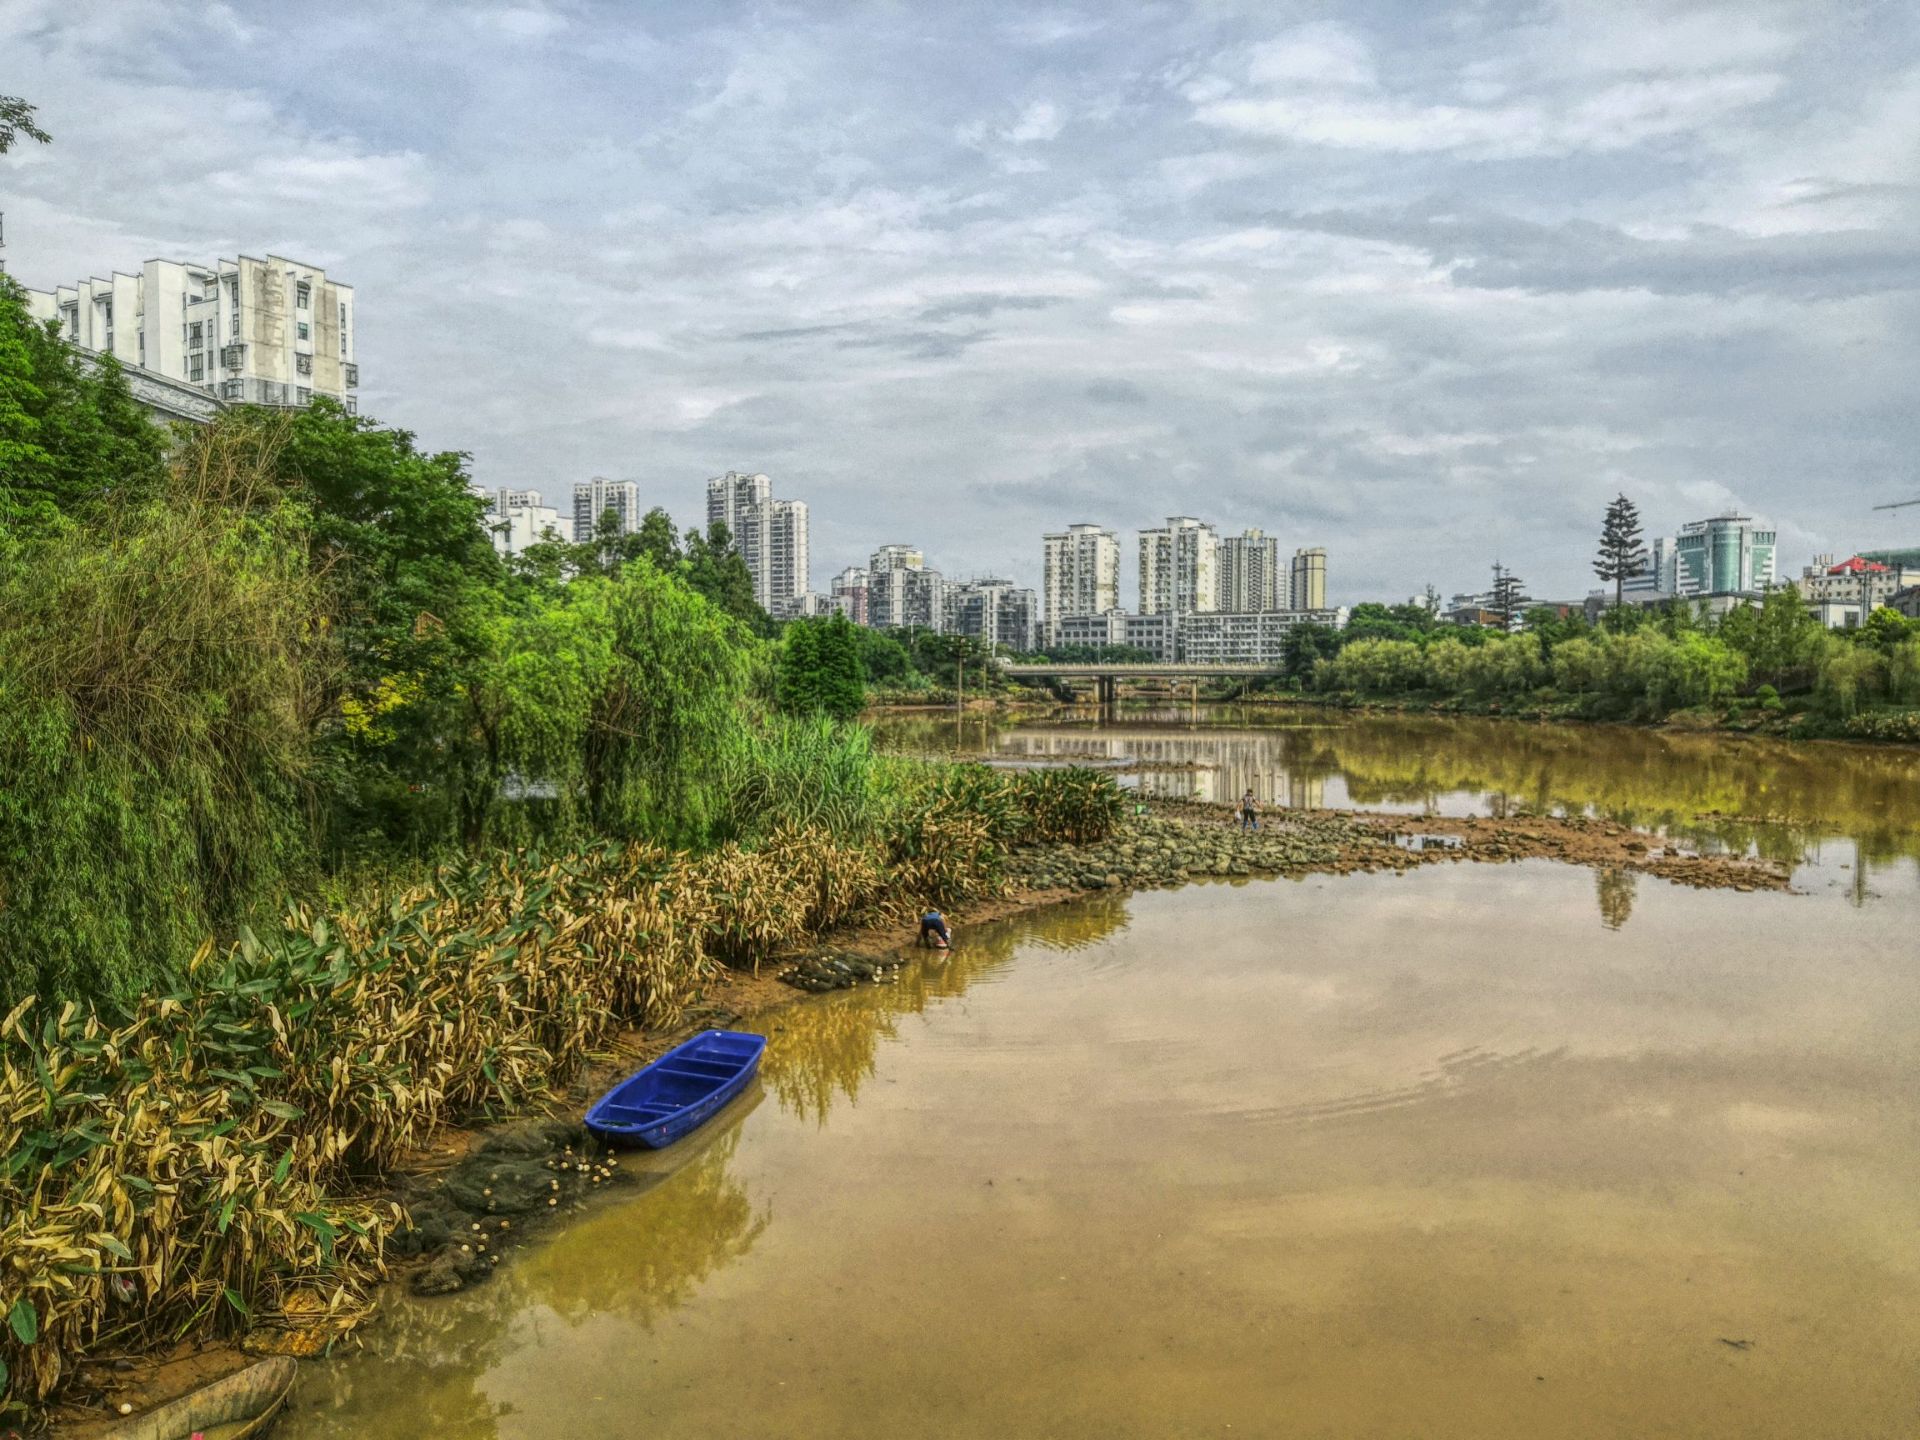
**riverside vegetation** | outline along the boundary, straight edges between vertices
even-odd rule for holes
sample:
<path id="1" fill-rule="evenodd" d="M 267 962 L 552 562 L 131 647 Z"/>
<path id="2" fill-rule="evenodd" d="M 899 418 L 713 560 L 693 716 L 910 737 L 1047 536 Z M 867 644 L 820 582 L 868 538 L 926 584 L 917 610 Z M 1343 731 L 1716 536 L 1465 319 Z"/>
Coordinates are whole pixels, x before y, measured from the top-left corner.
<path id="1" fill-rule="evenodd" d="M 1348 630 L 1335 639 L 1303 634 L 1292 666 L 1299 683 L 1328 697 L 1363 703 L 1385 701 L 1471 710 L 1517 710 L 1576 718 L 1660 721 L 1682 716 L 1741 729 L 1778 730 L 1793 736 L 1920 742 L 1920 624 L 1882 606 L 1857 630 L 1840 635 L 1823 629 L 1788 585 L 1710 622 L 1679 601 L 1651 615 L 1627 608 L 1608 612 L 1601 627 L 1539 607 L 1529 613 L 1527 630 L 1509 635 L 1439 625 L 1421 606 L 1356 606 Z"/>
<path id="2" fill-rule="evenodd" d="M 460 454 L 424 454 L 408 435 L 323 403 L 291 416 L 245 411 L 166 437 L 134 405 L 111 360 L 84 366 L 0 280 L 0 1014 L 0 1416 L 39 1408 L 84 1357 L 355 1309 L 380 1273 L 401 1215 L 367 1195 L 440 1124 L 518 1110 L 572 1075 L 624 1025 L 671 1025 L 721 964 L 748 964 L 844 922 L 992 894 L 1017 846 L 1101 837 L 1122 810 L 1111 780 L 1087 773 L 1008 774 L 880 757 L 817 675 L 824 651 L 769 641 L 725 531 L 645 533 L 497 558 Z"/>

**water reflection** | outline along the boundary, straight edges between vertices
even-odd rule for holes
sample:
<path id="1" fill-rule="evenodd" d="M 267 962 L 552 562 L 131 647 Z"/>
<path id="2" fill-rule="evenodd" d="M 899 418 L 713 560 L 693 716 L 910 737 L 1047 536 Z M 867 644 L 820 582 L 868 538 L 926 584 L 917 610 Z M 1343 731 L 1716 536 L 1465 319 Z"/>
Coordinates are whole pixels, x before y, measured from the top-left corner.
<path id="1" fill-rule="evenodd" d="M 529 1343 L 528 1331 L 574 1330 L 603 1315 L 617 1315 L 647 1331 L 718 1270 L 745 1257 L 772 1221 L 768 1206 L 755 1206 L 731 1171 L 746 1120 L 766 1095 L 757 1084 L 694 1136 L 665 1152 L 633 1152 L 623 1163 L 634 1183 L 618 1188 L 584 1219 L 570 1221 L 561 1244 L 542 1234 L 529 1247 L 508 1253 L 508 1264 L 487 1283 L 446 1301 L 393 1296 L 385 1307 L 365 1351 L 329 1368 L 303 1371 L 297 1408 L 301 1415 L 281 1431 L 316 1437 L 368 1436 L 367 1416 L 406 1416 L 398 1430 L 371 1432 L 444 1437 L 494 1437 L 517 1407 L 487 1394 L 487 1374 Z M 628 1206 L 644 1208 L 646 1243 L 638 1246 L 618 1234 L 621 1214 Z M 535 1333 L 537 1346 L 565 1343 L 558 1334 Z"/>
<path id="2" fill-rule="evenodd" d="M 1607 867 L 1596 870 L 1595 876 L 1597 897 L 1602 923 L 1609 929 L 1618 931 L 1623 928 L 1631 916 L 1638 876 L 1634 871 Z"/>
<path id="3" fill-rule="evenodd" d="M 1845 836 L 1869 865 L 1920 857 L 1920 755 L 1909 749 L 1776 741 L 1607 726 L 1539 725 L 1491 719 L 1349 715 L 1272 708 L 1217 706 L 1200 711 L 1126 711 L 1107 721 L 1067 713 L 1059 721 L 999 723 L 973 716 L 963 723 L 920 717 L 883 718 L 875 726 L 882 743 L 897 748 L 967 752 L 1014 759 L 1142 767 L 1138 784 L 1148 793 L 1172 798 L 1231 799 L 1250 789 L 1268 806 L 1355 808 L 1436 814 L 1590 813 L 1670 834 L 1703 853 L 1746 852 L 1791 865 L 1818 860 L 1820 842 Z"/>
<path id="4" fill-rule="evenodd" d="M 761 1066 L 763 1081 L 787 1111 L 823 1126 L 836 1099 L 857 1100 L 861 1087 L 874 1073 L 879 1049 L 897 1036 L 898 1017 L 923 1014 L 935 1001 L 955 997 L 1005 969 L 1023 944 L 1064 951 L 1085 948 L 1126 929 L 1126 896 L 1113 892 L 1050 910 L 1041 923 L 1003 923 L 969 927 L 953 950 L 938 958 L 908 947 L 906 953 L 914 959 L 892 984 L 866 986 L 825 996 L 816 1002 L 783 1010 L 761 1027 L 771 1040 Z"/>

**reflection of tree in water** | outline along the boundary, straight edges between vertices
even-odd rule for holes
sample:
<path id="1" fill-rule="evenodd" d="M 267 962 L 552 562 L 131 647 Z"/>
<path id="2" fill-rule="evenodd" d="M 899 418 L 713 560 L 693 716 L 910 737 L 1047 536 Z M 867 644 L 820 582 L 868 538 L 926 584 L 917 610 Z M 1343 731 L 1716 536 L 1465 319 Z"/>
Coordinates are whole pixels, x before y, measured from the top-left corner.
<path id="1" fill-rule="evenodd" d="M 860 1087 L 874 1072 L 881 1040 L 894 1037 L 898 1016 L 922 1013 L 932 1002 L 961 995 L 975 980 L 1003 968 L 1023 944 L 1067 951 L 1094 944 L 1126 928 L 1126 896 L 1117 892 L 1050 907 L 1019 919 L 961 928 L 955 948 L 944 958 L 906 945 L 902 952 L 909 960 L 895 983 L 838 992 L 786 1007 L 768 1022 L 771 1040 L 762 1063 L 761 1077 L 786 1111 L 823 1123 L 838 1097 L 856 1100 Z"/>
<path id="2" fill-rule="evenodd" d="M 1596 871 L 1596 891 L 1602 923 L 1611 930 L 1621 930 L 1631 916 L 1638 877 L 1633 871 L 1616 868 L 1603 868 Z"/>
<path id="3" fill-rule="evenodd" d="M 540 1302 L 563 1319 L 575 1323 L 597 1314 L 616 1313 L 650 1326 L 660 1314 L 683 1303 L 702 1281 L 747 1253 L 768 1225 L 770 1214 L 756 1210 L 746 1192 L 728 1172 L 744 1128 L 736 1114 L 733 1123 L 684 1164 L 635 1199 L 628 1199 L 564 1243 L 546 1246 L 528 1257 L 515 1278 L 526 1299 Z M 598 1244 L 606 1226 L 617 1224 L 632 1244 Z"/>
<path id="4" fill-rule="evenodd" d="M 366 1338 L 368 1349 L 312 1377 L 285 1429 L 301 1437 L 398 1436 L 492 1437 L 515 1406 L 482 1395 L 482 1380 L 525 1342 L 524 1325 L 543 1323 L 548 1312 L 573 1325 L 604 1312 L 629 1317 L 645 1326 L 684 1301 L 708 1276 L 745 1255 L 770 1222 L 727 1172 L 754 1099 L 742 1099 L 715 1121 L 725 1128 L 709 1137 L 699 1133 L 680 1144 L 696 1147 L 682 1159 L 671 1149 L 655 1155 L 635 1151 L 622 1162 L 644 1172 L 649 1165 L 672 1166 L 637 1195 L 624 1194 L 569 1222 L 573 1230 L 547 1234 L 525 1251 L 513 1251 L 497 1275 L 474 1289 L 443 1299 L 396 1298 Z M 608 1226 L 621 1232 L 609 1243 Z"/>
<path id="5" fill-rule="evenodd" d="M 441 1302 L 397 1298 L 384 1304 L 376 1322 L 361 1339 L 366 1348 L 310 1369 L 305 1366 L 291 1415 L 276 1428 L 278 1433 L 314 1438 L 426 1435 L 453 1437 L 493 1437 L 514 1406 L 481 1395 L 478 1380 L 499 1360 L 504 1349 L 514 1297 L 506 1276 L 500 1276 L 477 1290 Z"/>

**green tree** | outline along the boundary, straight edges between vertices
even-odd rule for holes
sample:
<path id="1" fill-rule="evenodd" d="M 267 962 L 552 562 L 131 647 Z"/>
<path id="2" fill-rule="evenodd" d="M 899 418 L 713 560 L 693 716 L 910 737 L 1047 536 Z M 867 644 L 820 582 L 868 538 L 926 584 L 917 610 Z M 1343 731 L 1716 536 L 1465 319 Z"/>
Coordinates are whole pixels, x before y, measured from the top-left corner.
<path id="1" fill-rule="evenodd" d="M 712 522 L 707 531 L 689 530 L 686 536 L 684 577 L 693 590 L 726 614 L 745 623 L 757 634 L 770 635 L 774 625 L 754 598 L 752 576 L 723 522 Z"/>
<path id="2" fill-rule="evenodd" d="M 1593 565 L 1597 578 L 1615 585 L 1615 609 L 1622 608 L 1625 581 L 1645 571 L 1648 555 L 1642 540 L 1641 524 L 1637 508 L 1622 492 L 1608 505 L 1604 518 L 1598 553 Z"/>
<path id="3" fill-rule="evenodd" d="M 1320 660 L 1329 660 L 1338 654 L 1343 644 L 1342 633 L 1330 626 L 1304 623 L 1291 626 L 1284 634 L 1282 667 L 1284 675 L 1295 685 L 1303 685 L 1313 678 Z"/>
<path id="4" fill-rule="evenodd" d="M 88 360 L 27 311 L 24 291 L 0 274 L 0 529 L 10 529 L 17 538 L 46 533 L 67 519 L 99 518 L 109 505 L 138 506 L 158 493 L 165 483 L 164 434 L 133 399 L 117 362 L 110 355 Z"/>
<path id="5" fill-rule="evenodd" d="M 1513 572 L 1496 563 L 1493 568 L 1494 581 L 1491 594 L 1490 609 L 1500 617 L 1500 627 L 1503 632 L 1512 633 L 1525 605 L 1524 582 Z"/>
<path id="6" fill-rule="evenodd" d="M 43 144 L 51 143 L 51 136 L 37 126 L 32 119 L 37 108 L 18 97 L 0 96 L 0 154 L 5 154 L 13 148 L 21 135 Z"/>
<path id="7" fill-rule="evenodd" d="M 856 717 L 866 702 L 860 640 L 854 633 L 855 628 L 841 615 L 825 619 L 798 619 L 785 625 L 775 659 L 776 698 L 782 709 L 796 715 L 823 714 L 840 721 Z"/>
<path id="8" fill-rule="evenodd" d="M 653 507 L 643 517 L 637 533 L 637 552 L 646 556 L 662 574 L 672 574 L 679 568 L 682 557 L 677 536 L 671 516 L 662 507 Z"/>
<path id="9" fill-rule="evenodd" d="M 1721 640 L 1746 654 L 1754 680 L 1773 684 L 1782 691 L 1806 689 L 1813 684 L 1826 649 L 1827 633 L 1806 609 L 1795 586 L 1789 584 L 1769 592 L 1758 608 L 1742 604 L 1723 617 L 1716 633 Z"/>

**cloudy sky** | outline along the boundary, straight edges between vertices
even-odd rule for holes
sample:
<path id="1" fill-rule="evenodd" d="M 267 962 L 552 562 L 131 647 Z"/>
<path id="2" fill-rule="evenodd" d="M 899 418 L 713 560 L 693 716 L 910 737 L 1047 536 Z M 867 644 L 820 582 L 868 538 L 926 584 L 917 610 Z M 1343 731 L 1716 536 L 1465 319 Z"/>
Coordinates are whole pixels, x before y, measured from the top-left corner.
<path id="1" fill-rule="evenodd" d="M 57 142 L 0 161 L 10 271 L 41 287 L 141 261 L 277 251 L 321 265 L 358 288 L 363 408 L 436 446 L 470 450 L 479 483 L 537 487 L 559 502 L 588 474 L 630 478 L 687 524 L 699 520 L 706 475 L 757 468 L 812 506 L 815 584 L 885 541 L 913 541 L 948 573 L 1003 572 L 1037 583 L 1041 532 L 1087 519 L 1129 532 L 1174 513 L 1326 547 L 1337 601 L 1480 586 L 1497 555 L 1542 594 L 1581 595 L 1603 504 L 1624 490 L 1658 531 L 1736 505 L 1776 521 L 1787 567 L 1823 550 L 1920 539 L 1920 508 L 1876 517 L 1872 504 L 1920 494 L 1920 8 L 1910 3 L 1390 3 L 866 4 L 600 3 L 225 5 L 146 0 L 0 0 L 0 92 L 33 99 Z"/>

